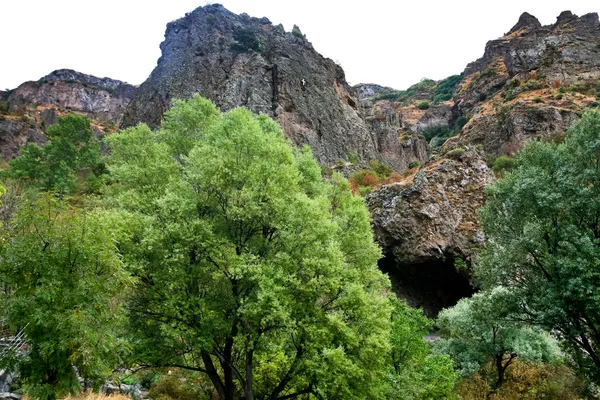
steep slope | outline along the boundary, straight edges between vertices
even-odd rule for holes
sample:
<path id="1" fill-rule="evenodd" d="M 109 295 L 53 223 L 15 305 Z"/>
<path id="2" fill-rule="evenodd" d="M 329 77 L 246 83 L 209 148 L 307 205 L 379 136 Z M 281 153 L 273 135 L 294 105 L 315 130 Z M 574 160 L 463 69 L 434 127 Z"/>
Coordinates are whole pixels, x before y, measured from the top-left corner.
<path id="1" fill-rule="evenodd" d="M 18 154 L 19 148 L 30 142 L 44 144 L 44 132 L 47 127 L 55 122 L 58 116 L 71 112 L 82 114 L 92 119 L 92 125 L 98 134 L 115 131 L 120 122 L 126 107 L 134 96 L 136 88 L 126 83 L 108 78 L 98 78 L 70 70 L 57 70 L 35 82 L 26 82 L 10 92 L 0 92 L 0 152 L 3 159 L 9 160 Z"/>
<path id="2" fill-rule="evenodd" d="M 267 18 L 252 18 L 245 14 L 237 15 L 216 4 L 198 8 L 181 19 L 168 24 L 164 41 L 161 45 L 162 55 L 150 77 L 141 86 L 126 112 L 121 126 L 126 127 L 143 121 L 155 129 L 173 98 L 188 98 L 197 92 L 215 102 L 221 109 L 226 110 L 243 105 L 257 113 L 264 113 L 278 120 L 288 137 L 297 146 L 309 144 L 320 163 L 331 165 L 350 158 L 353 153 L 364 163 L 374 159 L 382 159 L 397 169 L 405 169 L 410 162 L 417 159 L 422 161 L 426 157 L 425 146 L 417 136 L 410 142 L 401 139 L 396 131 L 372 132 L 359 113 L 358 100 L 347 83 L 342 68 L 329 59 L 319 55 L 296 26 L 292 32 L 286 32 L 282 26 L 273 26 Z"/>
<path id="3" fill-rule="evenodd" d="M 419 101 L 432 101 L 436 82 L 411 93 L 387 92 L 375 94 L 368 107 L 403 129 L 425 133 L 440 131 L 455 137 L 438 139 L 437 144 L 445 142 L 415 175 L 395 184 L 384 186 L 369 195 L 368 202 L 372 212 L 375 234 L 387 257 L 383 262 L 414 306 L 423 306 L 432 315 L 453 296 L 447 297 L 458 285 L 447 282 L 440 286 L 440 298 L 433 302 L 407 289 L 420 279 L 427 280 L 426 270 L 433 268 L 447 268 L 444 273 L 457 279 L 459 275 L 468 276 L 452 267 L 457 259 L 465 260 L 468 267 L 475 249 L 483 244 L 483 236 L 478 226 L 476 211 L 484 202 L 484 187 L 496 180 L 489 167 L 498 155 L 515 155 L 526 142 L 535 139 L 558 141 L 562 139 L 567 128 L 587 109 L 599 106 L 596 99 L 600 94 L 600 24 L 597 13 L 579 17 L 564 11 L 553 25 L 543 27 L 535 17 L 525 13 L 506 35 L 487 44 L 483 57 L 467 66 L 453 92 L 451 100 L 438 102 L 424 111 L 416 107 Z M 438 138 L 434 137 L 430 141 L 434 147 Z"/>

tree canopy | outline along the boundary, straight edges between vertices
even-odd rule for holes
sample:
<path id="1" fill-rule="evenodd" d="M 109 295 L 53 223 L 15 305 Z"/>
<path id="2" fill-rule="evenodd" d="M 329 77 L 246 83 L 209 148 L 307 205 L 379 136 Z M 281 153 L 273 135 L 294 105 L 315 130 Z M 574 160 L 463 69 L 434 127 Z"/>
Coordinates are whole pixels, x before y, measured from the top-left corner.
<path id="1" fill-rule="evenodd" d="M 340 175 L 334 175 L 331 182 L 325 182 L 309 148 L 294 150 L 277 124 L 266 116 L 254 116 L 242 107 L 222 114 L 208 101 L 198 96 L 186 102 L 176 102 L 155 134 L 143 124 L 108 137 L 110 182 L 107 203 L 120 238 L 119 247 L 137 283 L 129 309 L 130 321 L 135 334 L 137 362 L 142 365 L 179 367 L 207 374 L 220 399 L 252 398 L 285 399 L 310 394 L 319 398 L 385 398 L 398 378 L 391 365 L 393 324 L 402 326 L 406 319 L 393 319 L 389 280 L 376 267 L 381 252 L 374 242 L 365 201 L 351 193 L 348 182 Z M 422 345 L 417 356 L 407 357 L 405 365 L 413 365 L 428 357 L 422 335 L 404 342 Z M 430 368 L 449 373 L 451 364 L 437 358 Z M 455 375 L 450 374 L 442 391 L 452 389 Z M 436 390 L 433 382 L 428 393 Z"/>
<path id="2" fill-rule="evenodd" d="M 83 116 L 69 113 L 66 117 L 59 117 L 57 123 L 49 127 L 46 134 L 48 142 L 41 148 L 35 144 L 31 143 L 21 149 L 19 156 L 10 161 L 10 176 L 33 184 L 44 190 L 50 190 L 61 194 L 75 192 L 77 173 L 82 173 L 82 180 L 87 184 L 88 188 L 94 190 L 99 186 L 98 177 L 102 171 L 99 141 L 94 138 L 90 125 L 90 120 Z"/>
<path id="3" fill-rule="evenodd" d="M 123 316 L 118 296 L 130 279 L 123 269 L 110 228 L 98 215 L 75 211 L 63 203 L 49 196 L 43 196 L 36 200 L 25 200 L 2 234 L 0 254 L 0 284 L 4 289 L 0 296 L 2 302 L 1 319 L 13 332 L 24 331 L 27 339 L 27 351 L 23 356 L 7 360 L 14 365 L 3 365 L 4 368 L 17 366 L 25 393 L 34 398 L 51 399 L 80 391 L 80 387 L 74 366 L 82 378 L 92 381 L 97 388 L 116 366 L 116 355 L 120 345 L 117 327 Z"/>
<path id="4" fill-rule="evenodd" d="M 476 275 L 485 288 L 504 285 L 509 291 L 513 313 L 526 323 L 540 326 L 555 334 L 569 347 L 574 358 L 581 367 L 598 380 L 600 373 L 600 149 L 600 113 L 588 111 L 569 131 L 563 144 L 532 142 L 515 159 L 515 168 L 487 190 L 487 201 L 481 212 L 481 220 L 488 242 L 485 250 L 479 255 L 476 267 Z"/>

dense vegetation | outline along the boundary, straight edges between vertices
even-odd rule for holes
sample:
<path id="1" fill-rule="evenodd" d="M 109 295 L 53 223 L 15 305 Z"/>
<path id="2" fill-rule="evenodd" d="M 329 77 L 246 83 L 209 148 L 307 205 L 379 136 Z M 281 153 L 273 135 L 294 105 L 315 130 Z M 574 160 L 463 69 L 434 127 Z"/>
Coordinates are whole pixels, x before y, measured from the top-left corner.
<path id="1" fill-rule="evenodd" d="M 585 396 L 590 384 L 599 383 L 600 225 L 600 114 L 590 112 L 571 128 L 563 144 L 530 142 L 516 158 L 498 158 L 494 169 L 501 180 L 488 188 L 487 201 L 480 214 L 488 243 L 472 263 L 480 292 L 443 311 L 434 322 L 393 295 L 388 278 L 377 269 L 380 250 L 373 240 L 367 208 L 360 196 L 383 182 L 402 178 L 387 166 L 374 162 L 347 180 L 338 173 L 325 180 L 308 147 L 294 150 L 275 121 L 240 108 L 222 114 L 211 102 L 198 96 L 186 101 L 175 101 L 156 132 L 143 124 L 105 137 L 107 153 L 104 157 L 85 117 L 70 115 L 49 128 L 50 140 L 44 147 L 27 146 L 2 174 L 0 213 L 0 277 L 2 306 L 0 320 L 6 329 L 26 334 L 27 347 L 3 354 L 0 368 L 18 368 L 22 392 L 35 399 L 56 399 L 111 380 L 145 382 L 156 399 L 199 398 L 244 399 L 439 399 L 464 397 L 576 399 Z M 430 344 L 423 338 L 434 330 L 439 337 Z M 134 379 L 123 371 L 141 370 Z M 175 375 L 163 374 L 168 367 Z"/>
<path id="2" fill-rule="evenodd" d="M 6 172 L 7 193 L 2 204 L 3 224 L 0 259 L 2 294 L 2 321 L 11 331 L 25 331 L 28 347 L 24 355 L 18 351 L 2 360 L 4 368 L 19 367 L 23 392 L 32 398 L 53 399 L 81 390 L 79 379 L 96 388 L 120 368 L 175 368 L 195 374 L 186 390 L 201 398 L 378 398 L 399 397 L 422 399 L 451 397 L 457 376 L 447 355 L 434 355 L 423 338 L 432 326 L 419 310 L 412 309 L 391 294 L 389 280 L 376 267 L 381 254 L 372 237 L 368 212 L 363 200 L 351 193 L 348 181 L 336 174 L 326 181 L 309 148 L 293 149 L 276 123 L 264 116 L 253 116 L 247 109 L 236 109 L 222 115 L 211 102 L 198 96 L 188 101 L 176 101 L 156 133 L 143 124 L 107 137 L 108 158 L 84 157 L 93 141 L 86 118 L 75 116 L 64 117 L 53 129 L 52 141 L 44 148 L 27 147 Z M 84 186 L 74 184 L 83 170 L 102 164 L 95 196 Z M 45 165 L 65 165 L 48 179 Z"/>

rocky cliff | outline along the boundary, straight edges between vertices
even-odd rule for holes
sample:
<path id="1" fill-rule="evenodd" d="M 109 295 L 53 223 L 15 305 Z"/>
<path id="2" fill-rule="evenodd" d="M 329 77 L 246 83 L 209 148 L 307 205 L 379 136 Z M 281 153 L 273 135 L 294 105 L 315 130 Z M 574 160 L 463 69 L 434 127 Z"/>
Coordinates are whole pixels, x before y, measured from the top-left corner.
<path id="1" fill-rule="evenodd" d="M 10 92 L 0 92 L 0 152 L 3 159 L 10 160 L 18 153 L 19 148 L 30 142 L 44 144 L 44 131 L 50 125 L 56 122 L 58 116 L 73 112 L 85 115 L 91 119 L 94 129 L 100 134 L 114 131 L 120 122 L 126 107 L 134 96 L 136 88 L 126 83 L 108 78 L 98 78 L 70 70 L 57 70 L 35 82 L 26 82 Z"/>
<path id="2" fill-rule="evenodd" d="M 401 138 L 395 130 L 371 131 L 360 114 L 358 100 L 353 89 L 347 84 L 342 67 L 317 53 L 298 27 L 287 33 L 281 25 L 274 26 L 268 19 L 237 15 L 216 4 L 198 8 L 181 19 L 168 24 L 164 41 L 161 45 L 162 55 L 150 77 L 142 84 L 128 108 L 121 125 L 124 127 L 144 122 L 155 128 L 159 125 L 163 112 L 168 109 L 173 98 L 188 98 L 197 92 L 213 101 L 224 111 L 239 106 L 245 106 L 257 113 L 264 113 L 278 120 L 288 137 L 297 146 L 308 144 L 319 161 L 325 164 L 331 164 L 357 156 L 364 163 L 378 158 L 398 169 L 405 169 L 412 160 L 423 160 L 426 156 L 425 145 L 419 137 Z"/>
<path id="3" fill-rule="evenodd" d="M 386 256 L 382 263 L 397 282 L 397 288 L 413 305 L 422 306 L 431 315 L 461 295 L 453 291 L 462 284 L 454 266 L 456 259 L 465 260 L 467 268 L 475 249 L 482 244 L 483 236 L 477 224 L 476 211 L 484 202 L 484 187 L 496 180 L 489 167 L 498 155 L 515 155 L 526 142 L 534 139 L 560 141 L 568 128 L 586 109 L 597 107 L 600 94 L 600 24 L 597 13 L 579 17 L 564 11 L 553 25 L 542 26 L 536 18 L 525 13 L 506 35 L 487 44 L 482 58 L 468 65 L 454 86 L 450 100 L 435 101 L 435 92 L 442 82 L 424 81 L 406 91 L 360 90 L 371 101 L 364 108 L 376 118 L 403 130 L 428 134 L 433 146 L 442 144 L 427 163 L 415 175 L 396 183 L 384 186 L 368 196 L 376 236 Z M 410 286 L 420 279 L 428 280 L 435 287 L 435 280 L 422 275 L 434 270 L 447 278 L 433 294 L 423 297 L 424 287 L 412 291 Z M 423 101 L 429 101 L 428 107 L 418 107 Z M 446 137 L 435 138 L 439 131 Z M 463 286 L 462 295 L 469 294 Z"/>

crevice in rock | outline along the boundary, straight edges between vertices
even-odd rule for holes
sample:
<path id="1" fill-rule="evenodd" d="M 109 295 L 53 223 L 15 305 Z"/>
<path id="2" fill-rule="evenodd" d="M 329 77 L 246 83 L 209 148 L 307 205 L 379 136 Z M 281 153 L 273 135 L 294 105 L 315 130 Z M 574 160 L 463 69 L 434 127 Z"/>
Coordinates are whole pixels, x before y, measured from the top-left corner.
<path id="1" fill-rule="evenodd" d="M 428 317 L 433 318 L 444 308 L 454 306 L 460 299 L 472 296 L 475 292 L 466 273 L 458 272 L 454 266 L 454 258 L 448 257 L 444 260 L 430 260 L 412 264 L 398 264 L 392 254 L 386 254 L 379 262 L 380 269 L 389 275 L 394 292 L 411 306 L 422 309 Z"/>

